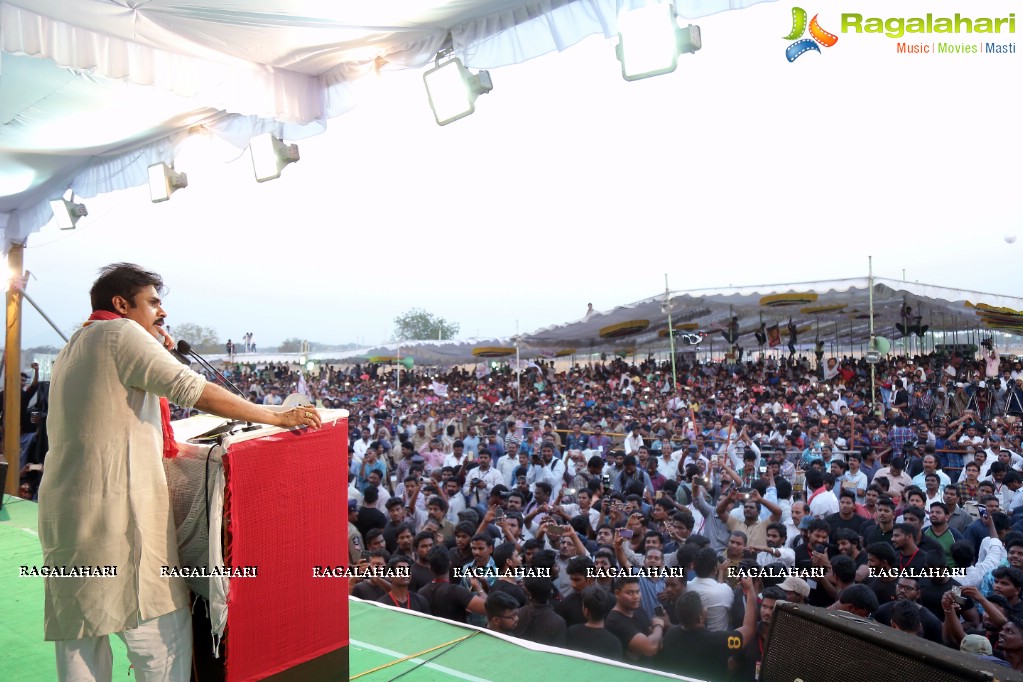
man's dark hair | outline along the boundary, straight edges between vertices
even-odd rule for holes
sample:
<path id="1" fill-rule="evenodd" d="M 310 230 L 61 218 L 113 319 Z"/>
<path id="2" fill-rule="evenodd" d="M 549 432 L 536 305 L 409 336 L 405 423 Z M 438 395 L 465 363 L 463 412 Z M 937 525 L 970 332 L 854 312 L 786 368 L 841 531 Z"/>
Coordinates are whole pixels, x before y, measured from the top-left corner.
<path id="1" fill-rule="evenodd" d="M 154 272 L 144 270 L 138 265 L 123 262 L 109 265 L 100 269 L 100 275 L 94 283 L 90 291 L 91 306 L 94 311 L 105 311 L 117 313 L 112 301 L 114 296 L 120 296 L 126 299 L 131 307 L 135 307 L 134 298 L 141 290 L 149 286 L 153 286 L 159 295 L 164 293 L 164 284 L 161 276 Z"/>
<path id="2" fill-rule="evenodd" d="M 422 541 L 426 540 L 435 541 L 435 534 L 431 532 L 427 531 L 421 531 L 415 535 L 413 541 L 413 550 L 417 550 Z"/>
<path id="3" fill-rule="evenodd" d="M 367 486 L 363 494 L 364 498 L 364 506 L 370 507 L 375 505 L 379 498 L 379 489 L 375 486 L 371 485 Z"/>
<path id="4" fill-rule="evenodd" d="M 766 587 L 762 590 L 761 595 L 763 599 L 786 600 L 787 596 L 784 589 L 776 585 L 771 585 L 773 586 Z"/>
<path id="5" fill-rule="evenodd" d="M 1011 566 L 1000 566 L 992 571 L 991 575 L 993 579 L 997 579 L 1004 578 L 1008 580 L 1018 589 L 1023 589 L 1023 571 Z"/>
<path id="6" fill-rule="evenodd" d="M 411 558 L 402 554 L 395 554 L 388 559 L 387 564 L 387 569 L 394 569 L 400 564 L 404 563 L 410 566 L 416 563 Z"/>
<path id="7" fill-rule="evenodd" d="M 454 532 L 454 535 L 466 535 L 471 538 L 475 533 L 477 527 L 469 522 L 463 521 L 456 525 Z"/>
<path id="8" fill-rule="evenodd" d="M 776 479 L 775 483 L 776 487 L 776 492 L 778 499 L 790 499 L 792 495 L 792 484 L 787 479 L 783 478 Z"/>
<path id="9" fill-rule="evenodd" d="M 973 565 L 975 558 L 975 552 L 971 541 L 964 540 L 960 540 L 952 543 L 949 550 L 949 553 L 956 567 L 962 568 L 966 568 Z"/>
<path id="10" fill-rule="evenodd" d="M 483 533 L 479 533 L 472 536 L 470 542 L 482 542 L 486 543 L 488 547 L 493 548 L 494 546 L 494 538 L 491 536 Z"/>
<path id="11" fill-rule="evenodd" d="M 613 588 L 616 593 L 622 590 L 626 585 L 635 583 L 636 584 L 640 584 L 639 576 L 633 575 L 627 575 L 625 576 L 620 576 L 614 579 L 614 586 Z"/>
<path id="12" fill-rule="evenodd" d="M 866 547 L 867 556 L 873 556 L 881 561 L 891 565 L 895 565 L 898 559 L 897 553 L 894 547 L 890 543 L 883 541 L 872 543 Z"/>
<path id="13" fill-rule="evenodd" d="M 498 570 L 505 570 L 507 561 L 514 555 L 516 549 L 516 545 L 510 542 L 506 542 L 499 545 L 495 548 L 492 557 Z"/>
<path id="14" fill-rule="evenodd" d="M 427 506 L 434 506 L 438 507 L 441 511 L 446 513 L 449 509 L 449 505 L 447 501 L 443 498 L 438 496 L 434 496 L 429 498 L 427 502 Z"/>
<path id="15" fill-rule="evenodd" d="M 567 564 L 566 571 L 567 575 L 587 575 L 587 571 L 594 569 L 594 564 L 591 558 L 587 556 L 576 556 L 569 560 Z"/>
<path id="16" fill-rule="evenodd" d="M 824 518 L 814 518 L 808 523 L 807 528 L 808 534 L 818 530 L 823 530 L 829 533 L 829 537 L 831 531 L 830 526 Z"/>
<path id="17" fill-rule="evenodd" d="M 368 530 L 364 538 L 366 546 L 368 546 L 375 540 L 377 536 L 384 534 L 381 528 L 373 528 Z"/>
<path id="18" fill-rule="evenodd" d="M 533 556 L 531 562 L 531 567 L 539 569 L 552 569 L 557 563 L 558 554 L 554 550 L 544 549 L 539 549 Z"/>
<path id="19" fill-rule="evenodd" d="M 845 584 L 853 583 L 855 579 L 856 567 L 854 560 L 850 557 L 841 553 L 831 559 L 831 568 L 833 575 Z"/>
<path id="20" fill-rule="evenodd" d="M 404 507 L 404 503 L 400 498 L 396 497 L 391 497 L 385 504 L 386 509 L 390 510 L 396 507 Z"/>
<path id="21" fill-rule="evenodd" d="M 595 585 L 593 585 L 584 589 L 581 594 L 583 607 L 588 613 L 590 622 L 600 621 L 604 620 L 610 612 L 615 608 L 616 602 L 615 596 L 605 589 Z"/>
<path id="22" fill-rule="evenodd" d="M 698 552 L 694 559 L 694 569 L 698 578 L 705 578 L 712 577 L 718 569 L 718 564 L 717 555 L 710 547 L 705 547 Z"/>
<path id="23" fill-rule="evenodd" d="M 487 619 L 500 616 L 510 610 L 515 610 L 519 607 L 519 603 L 510 593 L 503 591 L 496 591 L 487 596 L 485 606 Z"/>
<path id="24" fill-rule="evenodd" d="M 922 524 L 926 517 L 926 512 L 919 507 L 915 506 L 905 507 L 903 511 L 903 518 L 908 515 L 917 518 Z M 906 533 L 915 537 L 916 530 L 914 527 L 914 533 Z M 905 524 L 896 524 L 897 527 Z"/>
<path id="25" fill-rule="evenodd" d="M 451 569 L 451 563 L 448 554 L 447 548 L 439 545 L 436 545 L 427 553 L 427 559 L 431 571 L 435 577 L 447 576 Z"/>
<path id="26" fill-rule="evenodd" d="M 869 613 L 875 612 L 879 607 L 879 602 L 876 593 L 869 587 L 861 583 L 857 583 L 843 589 L 839 596 L 838 601 L 843 604 L 848 604 L 857 608 L 863 609 Z"/>
<path id="27" fill-rule="evenodd" d="M 382 557 L 385 561 L 389 561 L 391 554 L 385 549 L 369 550 L 364 555 L 367 559 L 373 557 Z M 371 530 L 367 535 L 367 544 L 368 544 L 370 536 L 374 535 Z M 383 534 L 379 529 L 371 529 L 377 531 L 377 534 Z"/>
<path id="28" fill-rule="evenodd" d="M 892 510 L 893 511 L 895 510 L 896 506 L 893 500 L 889 497 L 880 497 L 877 502 L 877 506 L 883 506 Z M 885 478 L 881 480 L 886 480 Z"/>
<path id="29" fill-rule="evenodd" d="M 703 612 L 703 605 L 700 596 L 697 592 L 687 591 L 680 596 L 676 604 L 676 614 L 679 621 L 683 628 L 689 630 L 695 627 L 699 620 Z"/>
<path id="30" fill-rule="evenodd" d="M 856 548 L 861 549 L 861 539 L 858 533 L 848 528 L 838 528 L 835 533 L 833 539 L 835 543 L 839 542 L 841 540 L 845 540 L 853 544 Z"/>
<path id="31" fill-rule="evenodd" d="M 531 601 L 540 604 L 546 604 L 550 597 L 554 594 L 555 588 L 553 579 L 544 577 L 528 577 L 523 580 L 522 584 Z"/>
<path id="32" fill-rule="evenodd" d="M 782 541 L 785 541 L 787 538 L 787 530 L 784 524 L 777 522 L 770 522 L 766 527 L 766 531 L 774 530 L 778 533 Z"/>
<path id="33" fill-rule="evenodd" d="M 901 630 L 911 633 L 915 633 L 919 630 L 921 621 L 920 610 L 916 603 L 906 600 L 900 600 L 894 603 L 891 613 L 891 621 L 893 626 L 897 626 Z"/>
<path id="34" fill-rule="evenodd" d="M 693 545 L 699 548 L 704 548 L 710 546 L 710 540 L 706 536 L 698 534 L 691 534 L 686 540 L 684 544 L 687 545 Z"/>

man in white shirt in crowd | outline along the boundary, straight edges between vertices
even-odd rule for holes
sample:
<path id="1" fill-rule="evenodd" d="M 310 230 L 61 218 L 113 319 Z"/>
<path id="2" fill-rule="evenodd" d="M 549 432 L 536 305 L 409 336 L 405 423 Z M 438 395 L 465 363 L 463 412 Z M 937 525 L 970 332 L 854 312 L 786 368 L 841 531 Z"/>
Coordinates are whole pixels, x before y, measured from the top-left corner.
<path id="1" fill-rule="evenodd" d="M 466 475 L 466 481 L 462 491 L 467 498 L 469 506 L 475 506 L 486 503 L 494 486 L 504 483 L 504 478 L 500 472 L 491 467 L 491 454 L 485 450 L 481 450 L 478 455 L 479 466 L 469 471 Z"/>
<path id="2" fill-rule="evenodd" d="M 807 489 L 809 493 L 808 499 L 811 516 L 815 518 L 824 518 L 839 511 L 839 505 L 838 500 L 831 489 L 825 483 L 824 475 L 820 472 L 812 469 L 806 473 Z"/>

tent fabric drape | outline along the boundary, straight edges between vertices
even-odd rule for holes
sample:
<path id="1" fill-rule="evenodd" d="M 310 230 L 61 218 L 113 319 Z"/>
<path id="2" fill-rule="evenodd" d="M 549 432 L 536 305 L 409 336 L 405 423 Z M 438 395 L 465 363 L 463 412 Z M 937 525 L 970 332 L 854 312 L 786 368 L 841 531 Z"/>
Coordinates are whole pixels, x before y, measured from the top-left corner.
<path id="1" fill-rule="evenodd" d="M 389 0 L 357 3 L 323 2 L 319 0 L 245 0 L 216 4 L 203 0 L 0 0 L 0 226 L 6 243 L 23 240 L 51 219 L 48 201 L 71 189 L 82 198 L 145 183 L 147 164 L 172 161 L 174 144 L 167 141 L 213 115 L 233 116 L 234 143 L 243 148 L 251 136 L 270 131 L 293 140 L 323 130 L 327 120 L 349 111 L 359 101 L 359 79 L 381 68 L 420 68 L 430 63 L 447 42 L 470 68 L 492 68 L 517 63 L 572 46 L 589 35 L 615 35 L 618 9 L 624 4 L 645 4 L 654 0 Z M 690 19 L 771 0 L 677 0 L 679 15 Z M 65 120 L 63 142 L 54 145 L 51 129 Z M 125 106 L 110 106 L 112 97 L 123 98 Z M 115 116 L 123 116 L 120 127 L 110 125 Z"/>

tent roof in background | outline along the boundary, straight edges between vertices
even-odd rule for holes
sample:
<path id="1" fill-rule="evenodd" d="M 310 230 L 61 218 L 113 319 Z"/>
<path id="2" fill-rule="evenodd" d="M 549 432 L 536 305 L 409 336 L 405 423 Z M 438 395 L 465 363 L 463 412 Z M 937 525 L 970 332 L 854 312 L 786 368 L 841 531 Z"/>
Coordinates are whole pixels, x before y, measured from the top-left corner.
<path id="1" fill-rule="evenodd" d="M 762 322 L 768 326 L 779 324 L 784 332 L 790 317 L 800 330 L 801 342 L 808 342 L 819 330 L 823 340 L 838 338 L 840 343 L 862 343 L 869 337 L 870 286 L 867 277 L 813 282 L 701 289 L 671 292 L 672 321 L 677 333 L 724 330 L 733 315 L 739 317 L 740 345 L 748 348 L 757 344 L 753 336 Z M 922 315 L 921 324 L 935 331 L 947 331 L 984 328 L 1019 333 L 1023 330 L 1023 298 L 1013 297 L 882 278 L 874 278 L 873 295 L 875 333 L 892 339 L 902 336 L 895 325 L 902 323 L 903 306 L 911 307 L 911 315 Z M 665 345 L 667 341 L 661 334 L 668 326 L 664 293 L 603 312 L 594 312 L 579 320 L 536 330 L 523 338 L 529 346 L 541 348 L 575 348 L 581 352 L 638 346 L 647 347 Z M 629 326 L 640 331 L 624 333 Z"/>
<path id="2" fill-rule="evenodd" d="M 753 336 L 762 322 L 767 326 L 780 325 L 783 342 L 788 340 L 786 328 L 790 317 L 798 328 L 800 345 L 811 343 L 818 333 L 825 343 L 838 339 L 839 346 L 864 344 L 869 336 L 869 278 L 852 278 L 814 282 L 702 289 L 671 292 L 673 325 L 679 350 L 687 345 L 683 335 L 709 334 L 701 346 L 725 343 L 717 331 L 724 330 L 733 315 L 739 318 L 740 346 L 750 349 L 758 344 Z M 921 315 L 920 324 L 934 331 L 987 330 L 1023 334 L 1023 298 L 874 277 L 875 334 L 895 340 L 904 335 L 895 326 L 903 323 L 903 308 L 909 306 L 911 316 Z M 601 312 L 596 311 L 579 320 L 547 327 L 522 335 L 519 349 L 522 360 L 610 352 L 667 352 L 669 344 L 663 294 Z M 406 341 L 347 351 L 306 353 L 306 359 L 318 362 L 356 363 L 370 360 L 392 365 L 402 358 L 412 357 L 416 366 L 447 366 L 497 360 L 504 362 L 515 360 L 514 338 L 438 341 Z M 300 353 L 266 353 L 235 355 L 237 362 L 258 364 L 299 362 Z M 213 355 L 211 359 L 227 361 L 226 355 Z"/>

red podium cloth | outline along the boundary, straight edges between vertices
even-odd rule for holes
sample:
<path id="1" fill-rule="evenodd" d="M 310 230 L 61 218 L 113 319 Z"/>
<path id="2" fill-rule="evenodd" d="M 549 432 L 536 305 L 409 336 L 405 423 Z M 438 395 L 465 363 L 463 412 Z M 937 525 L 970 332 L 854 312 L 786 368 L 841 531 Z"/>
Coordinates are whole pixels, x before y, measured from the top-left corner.
<path id="1" fill-rule="evenodd" d="M 347 420 L 341 420 L 317 430 L 290 431 L 230 445 L 223 459 L 227 483 L 225 499 L 225 524 L 228 535 L 225 547 L 225 564 L 234 568 L 256 567 L 258 577 L 231 577 L 225 643 L 227 682 L 258 680 L 348 645 L 348 580 L 336 578 L 313 578 L 313 566 L 343 566 L 347 556 Z"/>

